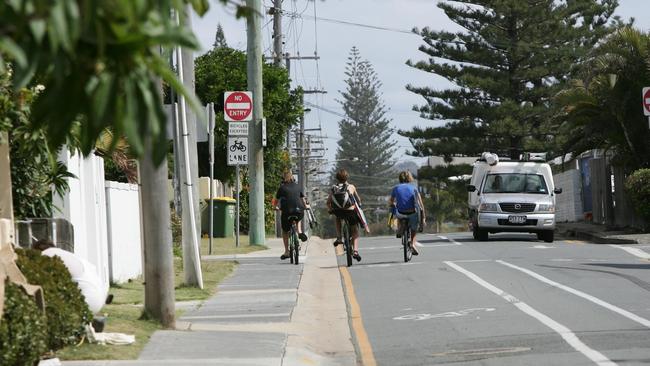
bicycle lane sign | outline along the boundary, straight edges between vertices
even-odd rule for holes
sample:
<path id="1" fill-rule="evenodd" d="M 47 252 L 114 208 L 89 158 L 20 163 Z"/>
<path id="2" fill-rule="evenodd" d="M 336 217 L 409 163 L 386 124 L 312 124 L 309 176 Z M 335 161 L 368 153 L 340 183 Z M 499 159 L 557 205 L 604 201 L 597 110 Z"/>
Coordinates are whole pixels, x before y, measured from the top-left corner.
<path id="1" fill-rule="evenodd" d="M 229 136 L 227 140 L 227 164 L 230 166 L 244 165 L 248 165 L 248 137 L 234 136 Z"/>

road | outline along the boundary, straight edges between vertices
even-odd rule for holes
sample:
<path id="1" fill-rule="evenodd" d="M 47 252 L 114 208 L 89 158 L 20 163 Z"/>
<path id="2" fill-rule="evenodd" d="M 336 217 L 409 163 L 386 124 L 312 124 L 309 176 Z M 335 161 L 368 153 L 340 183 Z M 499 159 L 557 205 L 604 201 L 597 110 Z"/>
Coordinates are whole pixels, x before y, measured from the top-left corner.
<path id="1" fill-rule="evenodd" d="M 650 361 L 650 262 L 648 256 L 650 248 L 599 245 L 576 241 L 556 241 L 551 244 L 536 240 L 533 234 L 491 234 L 489 242 L 475 242 L 468 232 L 444 235 L 420 235 L 421 254 L 408 263 L 403 263 L 399 239 L 387 237 L 362 238 L 360 252 L 364 260 L 350 268 L 344 267 L 342 256 L 339 262 L 351 316 L 350 322 L 359 354 L 366 365 L 516 365 L 647 365 Z"/>

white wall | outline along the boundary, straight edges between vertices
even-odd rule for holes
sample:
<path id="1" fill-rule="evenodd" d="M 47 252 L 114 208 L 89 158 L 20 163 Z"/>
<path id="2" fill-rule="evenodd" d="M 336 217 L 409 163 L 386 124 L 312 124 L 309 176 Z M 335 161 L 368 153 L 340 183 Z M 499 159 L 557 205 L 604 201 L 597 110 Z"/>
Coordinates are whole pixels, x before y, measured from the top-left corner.
<path id="1" fill-rule="evenodd" d="M 74 253 L 87 260 L 96 267 L 103 286 L 108 289 L 109 283 L 109 271 L 106 212 L 103 159 L 97 156 L 92 155 L 84 159 L 79 153 L 72 155 L 66 148 L 60 152 L 59 160 L 66 164 L 68 171 L 77 177 L 67 179 L 70 189 L 64 198 L 54 195 L 54 205 L 60 209 L 52 216 L 65 218 L 72 223 L 74 230 Z"/>
<path id="2" fill-rule="evenodd" d="M 556 195 L 556 222 L 574 222 L 583 220 L 583 212 L 581 178 L 579 169 L 571 169 L 559 174 L 554 175 L 554 179 L 555 187 L 563 189 L 563 193 Z"/>
<path id="3" fill-rule="evenodd" d="M 142 241 L 140 219 L 139 190 L 138 185 L 105 181 L 106 211 L 108 231 L 109 269 L 110 281 L 114 283 L 122 283 L 142 275 Z"/>

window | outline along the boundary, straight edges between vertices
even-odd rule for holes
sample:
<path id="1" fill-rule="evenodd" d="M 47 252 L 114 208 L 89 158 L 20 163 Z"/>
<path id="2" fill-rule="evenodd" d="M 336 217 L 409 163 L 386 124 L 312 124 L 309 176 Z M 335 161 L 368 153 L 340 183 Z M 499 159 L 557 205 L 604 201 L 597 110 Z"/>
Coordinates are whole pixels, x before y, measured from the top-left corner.
<path id="1" fill-rule="evenodd" d="M 542 175 L 537 174 L 503 173 L 501 174 L 488 174 L 483 187 L 483 193 L 525 193 L 548 194 L 547 186 Z"/>

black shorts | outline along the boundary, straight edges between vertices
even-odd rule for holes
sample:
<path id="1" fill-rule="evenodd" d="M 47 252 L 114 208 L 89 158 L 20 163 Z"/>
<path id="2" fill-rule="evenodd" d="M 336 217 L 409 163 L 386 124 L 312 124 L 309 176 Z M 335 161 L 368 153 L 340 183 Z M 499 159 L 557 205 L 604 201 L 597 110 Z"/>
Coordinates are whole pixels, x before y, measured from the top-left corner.
<path id="1" fill-rule="evenodd" d="M 301 221 L 302 220 L 304 216 L 304 212 L 300 211 L 302 212 L 296 212 L 288 213 L 282 212 L 281 217 L 281 225 L 283 232 L 289 232 L 291 228 L 291 221 L 289 221 L 290 217 L 293 220 Z"/>
<path id="2" fill-rule="evenodd" d="M 355 210 L 339 209 L 337 210 L 333 210 L 332 212 L 338 219 L 345 220 L 349 223 L 348 224 L 352 226 L 361 224 L 358 216 Z"/>

